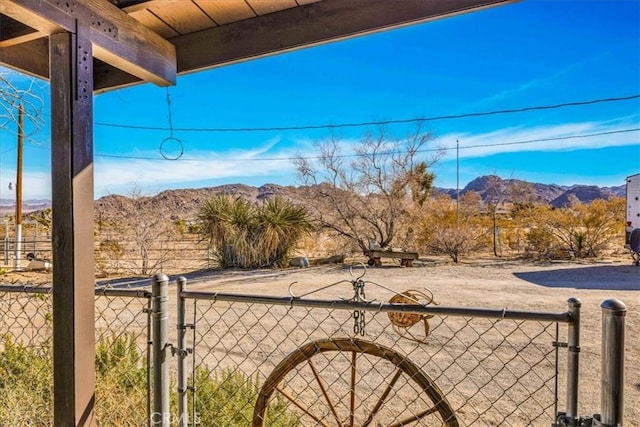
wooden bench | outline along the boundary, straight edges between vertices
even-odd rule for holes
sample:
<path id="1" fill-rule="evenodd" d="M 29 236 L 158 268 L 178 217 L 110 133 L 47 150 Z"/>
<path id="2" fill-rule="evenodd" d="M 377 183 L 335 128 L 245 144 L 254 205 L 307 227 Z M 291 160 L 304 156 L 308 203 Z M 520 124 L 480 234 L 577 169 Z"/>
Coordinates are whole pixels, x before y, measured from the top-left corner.
<path id="1" fill-rule="evenodd" d="M 364 255 L 369 257 L 368 264 L 370 266 L 376 266 L 378 267 L 382 265 L 381 258 L 392 258 L 401 259 L 401 266 L 412 267 L 413 260 L 418 259 L 418 253 L 416 252 L 395 251 L 385 250 L 368 250 Z"/>

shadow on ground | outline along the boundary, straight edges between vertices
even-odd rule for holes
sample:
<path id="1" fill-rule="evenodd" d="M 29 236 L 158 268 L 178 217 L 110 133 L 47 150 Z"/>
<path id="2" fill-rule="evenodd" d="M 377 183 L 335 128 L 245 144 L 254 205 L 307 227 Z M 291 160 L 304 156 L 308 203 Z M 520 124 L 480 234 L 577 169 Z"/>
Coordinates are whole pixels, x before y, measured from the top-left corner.
<path id="1" fill-rule="evenodd" d="M 565 268 L 551 269 L 542 271 L 520 272 L 513 273 L 516 277 L 534 284 L 546 287 L 555 288 L 568 288 L 602 290 L 640 291 L 640 267 L 631 265 L 598 265 L 589 267 L 577 266 L 574 268 Z"/>

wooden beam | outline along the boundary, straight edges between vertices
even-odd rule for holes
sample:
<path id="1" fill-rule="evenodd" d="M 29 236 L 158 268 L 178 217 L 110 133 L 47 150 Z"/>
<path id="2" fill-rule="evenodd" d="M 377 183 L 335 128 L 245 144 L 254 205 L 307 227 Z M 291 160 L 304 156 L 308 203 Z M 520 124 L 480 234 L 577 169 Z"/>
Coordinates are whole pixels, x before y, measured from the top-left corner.
<path id="1" fill-rule="evenodd" d="M 494 6 L 513 2 L 515 0 L 459 0 L 453 1 L 431 0 L 324 0 L 317 2 L 254 18 L 241 21 L 170 39 L 176 47 L 178 59 L 178 73 L 184 73 L 227 64 L 319 44 L 441 18 Z"/>
<path id="2" fill-rule="evenodd" d="M 162 86 L 175 84 L 176 72 L 176 59 L 173 45 L 107 1 L 103 0 L 70 0 L 66 1 L 46 0 L 1 0 L 0 5 L 0 12 L 45 34 L 50 35 L 64 31 L 73 33 L 78 23 L 87 24 L 91 30 L 89 39 L 92 44 L 95 57 L 145 81 L 149 81 Z"/>
<path id="3" fill-rule="evenodd" d="M 88 39 L 89 27 L 79 26 L 75 33 L 62 32 L 50 36 L 50 65 L 52 69 L 50 86 L 51 98 L 51 162 L 52 174 L 53 326 L 54 380 L 54 425 L 66 427 L 92 426 L 96 424 L 94 408 L 95 404 L 95 323 L 93 234 L 93 135 L 92 51 Z"/>
<path id="4" fill-rule="evenodd" d="M 0 15 L 0 48 L 12 46 L 20 44 L 44 37 L 45 35 L 5 15 Z"/>
<path id="5" fill-rule="evenodd" d="M 49 79 L 49 41 L 46 37 L 37 39 L 18 45 L 14 45 L 6 47 L 0 47 L 0 64 L 7 67 L 26 74 L 44 79 Z"/>

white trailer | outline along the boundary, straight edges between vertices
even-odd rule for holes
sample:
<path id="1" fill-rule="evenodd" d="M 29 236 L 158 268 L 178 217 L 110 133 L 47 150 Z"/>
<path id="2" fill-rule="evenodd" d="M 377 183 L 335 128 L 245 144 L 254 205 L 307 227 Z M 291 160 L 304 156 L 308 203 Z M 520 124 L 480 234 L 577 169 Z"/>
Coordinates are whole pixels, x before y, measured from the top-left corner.
<path id="1" fill-rule="evenodd" d="M 625 247 L 631 250 L 632 257 L 636 265 L 640 265 L 640 174 L 636 174 L 626 178 L 626 208 Z"/>

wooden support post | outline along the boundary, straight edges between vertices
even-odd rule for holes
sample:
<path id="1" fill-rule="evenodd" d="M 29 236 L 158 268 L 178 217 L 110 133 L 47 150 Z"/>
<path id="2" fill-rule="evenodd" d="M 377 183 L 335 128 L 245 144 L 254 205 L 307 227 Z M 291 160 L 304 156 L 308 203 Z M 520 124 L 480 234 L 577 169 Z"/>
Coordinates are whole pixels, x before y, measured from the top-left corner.
<path id="1" fill-rule="evenodd" d="M 50 36 L 50 72 L 52 147 L 53 280 L 54 406 L 54 425 L 58 427 L 95 426 L 95 340 L 93 232 L 93 90 L 92 47 L 88 37 L 89 29 L 79 24 L 75 33 L 61 32 Z"/>

